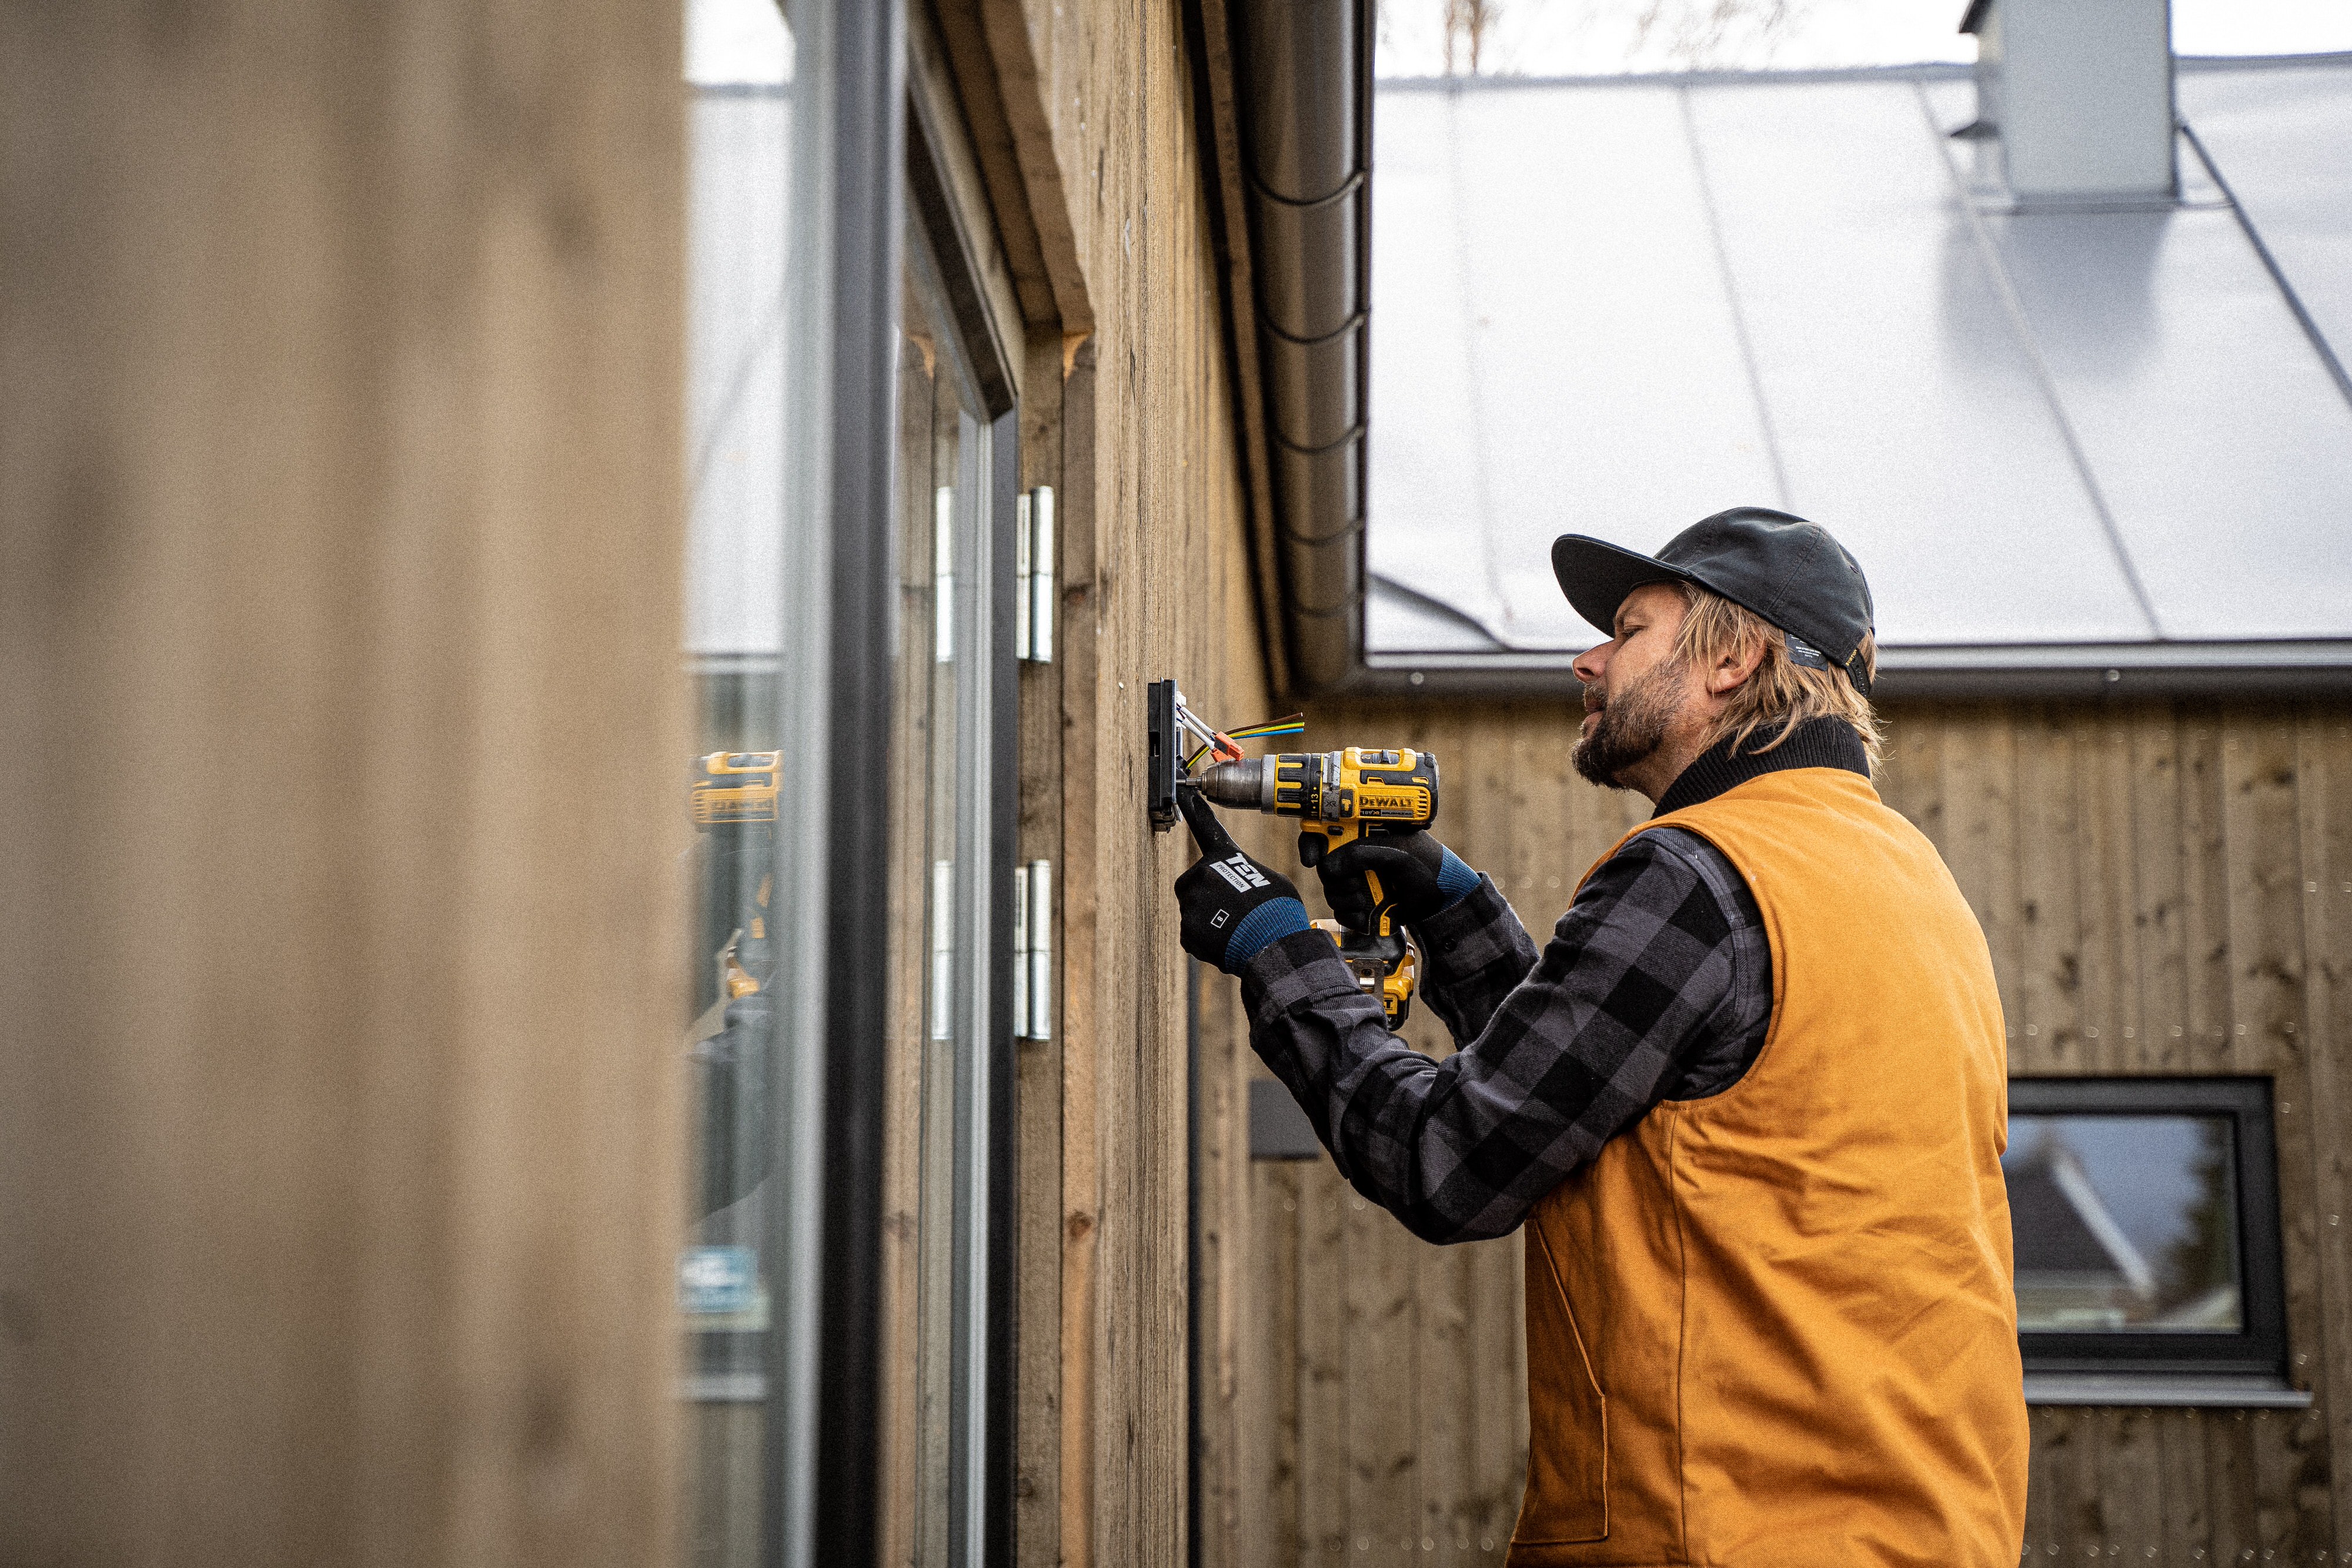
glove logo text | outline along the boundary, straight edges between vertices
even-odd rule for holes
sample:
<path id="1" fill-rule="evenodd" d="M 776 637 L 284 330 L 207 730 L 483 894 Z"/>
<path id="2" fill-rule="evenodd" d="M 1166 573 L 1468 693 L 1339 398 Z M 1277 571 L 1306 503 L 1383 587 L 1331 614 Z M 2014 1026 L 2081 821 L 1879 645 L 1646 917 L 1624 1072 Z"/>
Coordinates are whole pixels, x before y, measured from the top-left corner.
<path id="1" fill-rule="evenodd" d="M 1244 892 L 1270 886 L 1269 883 L 1244 853 L 1237 852 L 1226 859 L 1212 862 L 1213 869 L 1236 891 Z"/>

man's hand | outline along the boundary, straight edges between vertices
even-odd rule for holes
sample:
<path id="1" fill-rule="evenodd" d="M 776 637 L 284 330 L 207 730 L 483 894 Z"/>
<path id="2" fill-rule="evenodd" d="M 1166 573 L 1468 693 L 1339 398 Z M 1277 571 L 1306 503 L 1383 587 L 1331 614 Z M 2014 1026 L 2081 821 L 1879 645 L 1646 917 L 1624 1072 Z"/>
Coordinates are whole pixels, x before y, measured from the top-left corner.
<path id="1" fill-rule="evenodd" d="M 1304 907 L 1290 879 L 1255 861 L 1237 847 L 1197 788 L 1179 785 L 1178 800 L 1202 856 L 1173 885 L 1181 914 L 1181 938 L 1186 952 L 1235 975 L 1265 946 L 1286 935 L 1309 928 Z"/>
<path id="2" fill-rule="evenodd" d="M 1414 926 L 1478 886 L 1478 875 L 1423 830 L 1400 834 L 1375 831 L 1327 854 L 1317 867 L 1326 898 L 1338 919 L 1351 929 L 1370 934 L 1377 907 L 1385 903 L 1402 924 Z M 1375 898 L 1367 873 L 1378 880 L 1381 894 Z"/>

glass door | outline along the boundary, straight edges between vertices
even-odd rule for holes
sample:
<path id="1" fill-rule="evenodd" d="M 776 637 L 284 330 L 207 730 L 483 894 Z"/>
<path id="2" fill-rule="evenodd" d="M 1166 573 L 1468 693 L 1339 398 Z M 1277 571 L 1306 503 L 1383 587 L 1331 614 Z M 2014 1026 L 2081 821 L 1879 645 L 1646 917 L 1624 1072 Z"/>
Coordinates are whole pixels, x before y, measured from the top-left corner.
<path id="1" fill-rule="evenodd" d="M 702 722 L 680 764 L 677 805 L 690 898 L 680 1054 L 690 1089 L 687 1209 L 675 1288 L 686 1340 L 686 1557 L 698 1568 L 793 1568 L 869 1557 L 879 1511 L 876 1495 L 886 992 L 880 977 L 889 901 L 878 877 L 894 835 L 877 795 L 887 771 L 890 558 L 872 520 L 889 495 L 895 291 L 873 286 L 898 274 L 899 127 L 894 118 L 905 48 L 897 5 L 804 0 L 688 0 L 685 46 L 688 144 L 685 662 Z"/>
<path id="2" fill-rule="evenodd" d="M 896 1507 L 885 1505 L 884 1560 L 945 1566 L 1002 1562 L 1010 1541 L 1012 1040 L 1010 988 L 1015 666 L 1012 651 L 1013 409 L 989 409 L 971 337 L 950 314 L 949 276 L 959 258 L 910 223 L 900 311 L 904 341 L 898 365 L 901 605 L 896 817 L 906 831 L 893 880 L 901 904 L 897 977 L 902 1037 L 894 1054 L 891 1311 L 895 1348 L 885 1357 L 896 1462 L 885 1462 Z"/>
<path id="3" fill-rule="evenodd" d="M 691 829 L 686 1057 L 690 1088 L 687 1228 L 676 1289 L 688 1339 L 683 1392 L 688 1413 L 688 1561 L 698 1568 L 760 1568 L 765 1523 L 768 1361 L 780 1280 L 771 1254 L 772 1121 L 789 1059 L 776 1007 L 784 907 L 778 896 L 782 694 L 788 661 L 782 574 L 787 527 L 788 265 L 794 216 L 791 198 L 794 37 L 773 0 L 694 0 L 688 26 L 688 234 L 687 664 L 699 718 L 677 808 Z"/>
<path id="4" fill-rule="evenodd" d="M 937 173 L 938 125 L 915 111 L 870 146 L 877 107 L 905 89 L 896 10 L 772 0 L 688 0 L 688 666 L 702 715 L 679 797 L 692 898 L 682 1050 L 692 1089 L 688 1215 L 677 1270 L 689 1435 L 688 1558 L 698 1568 L 780 1568 L 868 1559 L 928 1565 L 1009 1563 L 1012 1490 L 1012 926 L 1016 670 L 1013 646 L 1017 423 L 1007 340 L 987 311 L 967 235 L 991 218 L 955 208 Z M 911 213 L 898 204 L 902 173 L 921 186 Z"/>

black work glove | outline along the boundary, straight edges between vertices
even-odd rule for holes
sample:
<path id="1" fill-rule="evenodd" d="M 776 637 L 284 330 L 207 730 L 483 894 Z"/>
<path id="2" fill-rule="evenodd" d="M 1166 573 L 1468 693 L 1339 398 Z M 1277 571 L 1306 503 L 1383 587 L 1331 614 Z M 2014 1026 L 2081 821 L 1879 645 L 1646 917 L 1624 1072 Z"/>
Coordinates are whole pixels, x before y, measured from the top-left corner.
<path id="1" fill-rule="evenodd" d="M 1181 938 L 1186 953 L 1235 975 L 1265 946 L 1286 935 L 1309 928 L 1304 906 L 1291 880 L 1257 862 L 1237 847 L 1197 788 L 1180 784 L 1177 799 L 1202 855 L 1173 884 L 1181 915 Z"/>
<path id="2" fill-rule="evenodd" d="M 1404 833 L 1372 832 L 1323 856 L 1317 867 L 1326 898 L 1338 920 L 1351 929 L 1371 935 L 1377 904 L 1387 903 L 1395 920 L 1414 926 L 1478 886 L 1478 875 L 1426 831 L 1418 830 Z M 1379 878 L 1381 897 L 1375 900 L 1366 873 Z"/>

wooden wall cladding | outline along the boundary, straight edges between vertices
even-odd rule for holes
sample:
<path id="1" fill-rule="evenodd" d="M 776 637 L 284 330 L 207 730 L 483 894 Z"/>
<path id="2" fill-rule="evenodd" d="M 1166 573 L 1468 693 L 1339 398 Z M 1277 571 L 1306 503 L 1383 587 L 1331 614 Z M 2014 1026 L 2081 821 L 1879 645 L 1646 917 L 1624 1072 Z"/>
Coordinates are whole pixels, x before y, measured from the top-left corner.
<path id="1" fill-rule="evenodd" d="M 639 1566 L 672 1559 L 679 1422 L 675 1260 L 683 1207 L 681 764 L 693 742 L 679 671 L 683 173 L 678 6 L 597 1 L 559 13 L 458 0 L 401 0 L 357 9 L 230 0 L 155 12 L 104 5 L 0 11 L 0 1562 L 249 1568 L 372 1562 Z"/>
<path id="2" fill-rule="evenodd" d="M 1152 833 L 1143 809 L 1145 685 L 1173 676 L 1204 716 L 1240 724 L 1267 712 L 1244 549 L 1242 500 L 1211 247 L 1175 8 L 1068 8 L 1101 30 L 1082 98 L 1097 126 L 1087 194 L 1118 218 L 1076 225 L 1088 253 L 1097 334 L 1075 350 L 1064 386 L 1059 727 L 1024 765 L 1059 776 L 1064 862 L 1059 1121 L 1024 1103 L 1023 1212 L 1060 1212 L 1060 1392 L 1055 1404 L 1024 1385 L 1024 1479 L 1037 1488 L 1051 1449 L 1060 1518 L 1022 1537 L 1024 1563 L 1180 1563 L 1187 1532 L 1190 1242 L 1187 978 L 1171 884 L 1194 856 L 1186 832 Z M 1046 1324 L 1024 1320 L 1024 1374 Z M 1043 1234 L 1024 1224 L 1030 1267 L 1045 1264 Z M 1051 1092 L 1042 1063 L 1023 1074 L 1024 1091 Z M 1024 684 L 1024 703 L 1044 698 L 1043 682 Z"/>
<path id="3" fill-rule="evenodd" d="M 1222 1119 L 1240 1102 L 1230 1070 L 1192 1077 L 1186 967 L 1170 885 L 1194 856 L 1188 834 L 1150 832 L 1142 805 L 1145 685 L 1174 676 L 1202 715 L 1233 725 L 1265 716 L 1267 699 L 1245 549 L 1242 490 L 1215 248 L 1188 68 L 1182 5 L 1065 5 L 1051 0 L 941 0 L 939 25 L 1026 324 L 1022 481 L 1057 491 L 1061 611 L 1055 663 L 1021 672 L 1021 856 L 1058 862 L 1056 1038 L 1018 1048 L 1019 1276 L 1015 1509 L 1016 1560 L 1024 1565 L 1176 1563 L 1186 1560 L 1192 1429 L 1191 1322 L 1231 1341 L 1237 1256 L 1221 1241 L 1240 1205 L 1243 1151 Z M 1201 1268 L 1189 1220 L 1194 1132 L 1203 1138 Z"/>
<path id="4" fill-rule="evenodd" d="M 2352 1487 L 2332 1460 L 2352 1407 L 2352 1288 L 2343 1224 L 2352 1193 L 2352 707 L 2338 704 L 2245 707 L 2186 703 L 2096 706 L 2016 704 L 1895 707 L 1880 791 L 1935 841 L 1988 932 L 2018 1074 L 2262 1074 L 2275 1082 L 2292 1379 L 2318 1396 L 2311 1412 L 2042 1408 L 2035 1410 L 2027 1560 L 2204 1563 L 2352 1562 Z M 1517 1239 L 1433 1249 L 1359 1198 L 1321 1162 L 1252 1166 L 1241 1375 L 1241 1518 L 1228 1561 L 1255 1565 L 1499 1562 L 1516 1512 L 1526 1445 Z M 1318 709 L 1307 745 L 1409 744 L 1435 749 L 1444 768 L 1440 836 L 1498 883 L 1540 937 L 1588 864 L 1649 810 L 1640 798 L 1587 787 L 1569 768 L 1574 715 L 1558 704 L 1365 705 Z M 1415 1020 L 1408 1038 L 1434 1055 L 1452 1049 L 1434 1021 Z"/>

